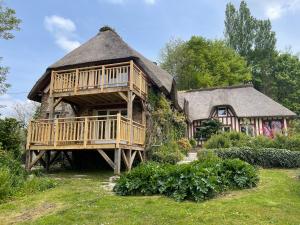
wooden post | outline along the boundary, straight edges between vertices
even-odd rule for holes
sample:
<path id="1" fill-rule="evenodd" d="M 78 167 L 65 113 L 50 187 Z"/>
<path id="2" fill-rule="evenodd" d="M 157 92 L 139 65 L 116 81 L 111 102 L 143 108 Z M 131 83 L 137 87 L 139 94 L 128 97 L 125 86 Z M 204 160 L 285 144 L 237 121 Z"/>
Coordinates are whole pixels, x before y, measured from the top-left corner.
<path id="1" fill-rule="evenodd" d="M 88 146 L 87 145 L 88 133 L 88 117 L 85 117 L 84 130 L 84 147 Z"/>
<path id="2" fill-rule="evenodd" d="M 52 97 L 53 93 L 54 86 L 55 82 L 55 76 L 54 75 L 55 71 L 51 71 L 51 75 L 50 88 L 50 97 Z"/>
<path id="3" fill-rule="evenodd" d="M 30 146 L 31 138 L 31 134 L 32 124 L 31 120 L 30 120 L 27 130 L 27 140 L 26 149 L 29 150 Z"/>
<path id="4" fill-rule="evenodd" d="M 142 74 L 140 70 L 139 72 L 139 91 L 141 97 L 142 95 Z"/>
<path id="5" fill-rule="evenodd" d="M 119 148 L 120 144 L 120 140 L 121 128 L 121 114 L 119 113 L 117 113 L 117 124 L 116 139 L 116 148 Z"/>
<path id="6" fill-rule="evenodd" d="M 75 94 L 76 94 L 78 89 L 79 75 L 79 69 L 76 69 L 75 78 L 74 93 Z"/>
<path id="7" fill-rule="evenodd" d="M 286 137 L 288 135 L 288 131 L 287 122 L 286 118 L 283 118 L 283 123 L 284 131 L 283 132 Z"/>
<path id="8" fill-rule="evenodd" d="M 50 165 L 50 161 L 51 151 L 49 150 L 47 151 L 46 152 L 45 158 L 46 164 L 46 171 L 49 172 Z"/>
<path id="9" fill-rule="evenodd" d="M 118 175 L 120 174 L 121 166 L 121 149 L 119 148 L 117 149 L 115 149 L 114 156 L 114 173 Z"/>
<path id="10" fill-rule="evenodd" d="M 49 97 L 49 119 L 53 119 L 54 117 L 55 110 L 54 105 L 54 98 L 53 97 Z"/>
<path id="11" fill-rule="evenodd" d="M 129 125 L 130 123 L 129 127 L 130 137 L 129 145 L 133 144 L 132 143 L 132 139 L 133 135 L 132 136 L 133 131 L 132 126 L 132 112 L 133 106 L 132 95 L 132 91 L 128 91 L 128 95 L 127 110 L 127 114 L 129 121 Z"/>
<path id="12" fill-rule="evenodd" d="M 31 168 L 30 165 L 31 165 L 32 157 L 32 151 L 30 150 L 26 150 L 26 171 L 28 171 L 29 172 Z"/>
<path id="13" fill-rule="evenodd" d="M 101 80 L 101 91 L 102 93 L 104 87 L 104 83 L 105 79 L 104 81 L 105 73 L 105 67 L 103 64 L 102 66 L 101 75 L 102 73 Z"/>
<path id="14" fill-rule="evenodd" d="M 129 85 L 131 91 L 133 88 L 133 82 L 134 74 L 133 76 L 134 70 L 134 65 L 133 60 L 130 60 L 130 71 L 129 76 L 130 74 L 129 79 Z"/>
<path id="15" fill-rule="evenodd" d="M 58 119 L 55 119 L 54 124 L 54 129 L 53 127 L 54 135 L 54 144 L 53 142 L 55 148 L 57 145 L 59 130 L 59 126 Z"/>

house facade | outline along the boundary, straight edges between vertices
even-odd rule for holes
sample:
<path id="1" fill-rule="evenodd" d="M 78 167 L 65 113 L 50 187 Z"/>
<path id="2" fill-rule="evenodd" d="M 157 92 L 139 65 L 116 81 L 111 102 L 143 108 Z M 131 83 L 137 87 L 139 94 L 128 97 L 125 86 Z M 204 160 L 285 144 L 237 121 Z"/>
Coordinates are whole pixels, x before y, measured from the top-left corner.
<path id="1" fill-rule="evenodd" d="M 296 114 L 255 89 L 252 85 L 241 85 L 239 86 L 232 86 L 221 88 L 212 88 L 186 91 L 182 91 L 178 93 L 179 104 L 187 114 L 189 122 L 188 134 L 190 138 L 198 138 L 200 146 L 205 141 L 205 137 L 197 137 L 197 130 L 201 127 L 203 122 L 212 119 L 219 120 L 222 124 L 222 131 L 233 131 L 242 132 L 252 136 L 263 135 L 272 138 L 278 133 L 285 134 L 288 130 L 288 121 L 297 115 Z"/>
<path id="2" fill-rule="evenodd" d="M 163 92 L 166 96 L 175 101 L 176 92 L 175 83 L 172 76 L 129 46 L 122 39 L 114 30 L 108 27 L 102 27 L 97 35 L 47 68 L 45 72 L 33 87 L 28 96 L 30 100 L 41 102 L 41 112 L 40 119 L 31 121 L 28 131 L 27 148 L 27 169 L 30 170 L 38 161 L 48 169 L 58 155 L 63 154 L 71 162 L 70 154 L 75 151 L 93 150 L 98 152 L 114 170 L 116 174 L 120 173 L 121 161 L 129 171 L 135 159 L 144 160 L 146 125 L 146 108 L 148 92 L 153 88 Z"/>

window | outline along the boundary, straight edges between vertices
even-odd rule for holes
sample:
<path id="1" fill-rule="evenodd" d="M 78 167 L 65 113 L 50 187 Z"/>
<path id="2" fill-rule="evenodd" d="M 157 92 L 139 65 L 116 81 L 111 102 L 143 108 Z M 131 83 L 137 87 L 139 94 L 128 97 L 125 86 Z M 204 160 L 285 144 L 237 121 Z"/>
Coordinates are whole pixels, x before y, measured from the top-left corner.
<path id="1" fill-rule="evenodd" d="M 229 126 L 223 126 L 222 129 L 223 132 L 230 132 L 231 131 L 231 127 Z"/>
<path id="2" fill-rule="evenodd" d="M 240 130 L 241 132 L 246 134 L 250 136 L 254 136 L 254 126 L 252 125 L 241 125 Z"/>
<path id="3" fill-rule="evenodd" d="M 227 116 L 227 111 L 226 107 L 218 107 L 218 115 L 219 117 L 223 117 Z"/>

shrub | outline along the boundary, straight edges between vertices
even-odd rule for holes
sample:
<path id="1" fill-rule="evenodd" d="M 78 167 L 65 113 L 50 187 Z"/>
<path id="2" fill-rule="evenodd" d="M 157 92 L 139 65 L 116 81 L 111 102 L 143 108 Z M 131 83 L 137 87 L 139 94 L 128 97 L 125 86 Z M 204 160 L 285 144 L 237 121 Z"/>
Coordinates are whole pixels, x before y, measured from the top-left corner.
<path id="1" fill-rule="evenodd" d="M 192 138 L 192 139 L 189 140 L 192 147 L 193 148 L 194 148 L 198 145 L 197 144 L 196 140 Z"/>
<path id="2" fill-rule="evenodd" d="M 188 164 L 175 165 L 151 163 L 141 164 L 130 172 L 122 175 L 115 185 L 114 190 L 118 195 L 145 195 L 162 194 L 173 198 L 179 201 L 186 200 L 202 201 L 210 198 L 226 190 L 230 189 L 254 187 L 258 181 L 258 177 L 256 169 L 252 166 L 244 162 L 237 159 L 227 160 L 221 160 L 217 157 L 209 160 L 198 161 Z"/>
<path id="3" fill-rule="evenodd" d="M 41 191 L 45 191 L 46 190 L 57 186 L 57 182 L 55 182 L 55 180 L 45 177 L 39 177 L 32 175 L 24 184 L 24 185 L 20 191 L 21 196 L 22 195 L 26 194 L 30 194 Z"/>
<path id="4" fill-rule="evenodd" d="M 154 161 L 162 163 L 176 164 L 178 162 L 183 159 L 184 156 L 180 150 L 179 146 L 178 146 L 177 142 L 173 141 L 170 142 L 165 144 L 164 144 L 158 147 L 154 150 L 152 152 L 151 159 Z"/>
<path id="5" fill-rule="evenodd" d="M 221 148 L 236 147 L 245 146 L 249 145 L 250 141 L 250 137 L 247 135 L 243 133 L 239 132 L 225 132 L 220 134 L 214 135 L 204 144 L 204 147 L 208 149 Z"/>
<path id="6" fill-rule="evenodd" d="M 244 147 L 246 146 L 254 148 L 269 148 L 286 149 L 294 151 L 300 151 L 300 135 L 284 136 L 286 135 L 276 135 L 274 139 L 272 139 L 262 136 L 251 137 L 243 133 L 237 132 L 225 132 L 220 134 L 214 135 L 204 144 L 204 148 L 209 149 L 221 148 L 240 147 Z"/>
<path id="7" fill-rule="evenodd" d="M 181 151 L 184 155 L 188 155 L 187 154 L 192 148 L 192 146 L 187 138 L 182 138 L 178 140 L 177 143 Z"/>
<path id="8" fill-rule="evenodd" d="M 198 154 L 198 158 L 202 158 L 202 154 L 207 154 L 207 152 L 212 151 L 220 157 L 224 159 L 230 159 L 237 158 L 247 162 L 253 165 L 261 166 L 267 168 L 293 168 L 300 167 L 300 152 L 285 150 L 286 149 L 263 148 L 258 148 L 242 147 L 238 148 L 233 146 L 232 148 L 222 149 L 212 149 L 200 151 Z"/>
<path id="9" fill-rule="evenodd" d="M 10 195 L 11 190 L 12 186 L 12 180 L 8 169 L 4 167 L 2 168 L 0 168 L 0 200 L 4 199 L 5 198 Z"/>

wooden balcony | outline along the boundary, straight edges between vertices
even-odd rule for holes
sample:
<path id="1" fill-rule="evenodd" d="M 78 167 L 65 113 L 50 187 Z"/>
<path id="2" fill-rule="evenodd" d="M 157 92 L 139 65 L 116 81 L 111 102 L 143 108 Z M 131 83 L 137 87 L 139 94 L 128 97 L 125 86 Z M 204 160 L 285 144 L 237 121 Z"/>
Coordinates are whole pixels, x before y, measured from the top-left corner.
<path id="1" fill-rule="evenodd" d="M 118 148 L 143 150 L 145 142 L 145 126 L 136 122 L 132 121 L 125 117 L 121 116 L 121 114 L 110 116 L 96 116 L 84 117 L 62 118 L 51 120 L 35 120 L 30 122 L 27 141 L 27 149 L 32 150 L 68 150 L 91 149 L 114 149 Z"/>
<path id="2" fill-rule="evenodd" d="M 148 91 L 148 83 L 145 75 L 133 61 L 122 63 L 111 64 L 89 67 L 85 67 L 73 69 L 52 71 L 51 78 L 50 95 L 54 97 L 60 97 L 77 95 L 81 95 L 105 93 L 124 91 L 131 90 L 140 97 L 146 98 Z"/>

